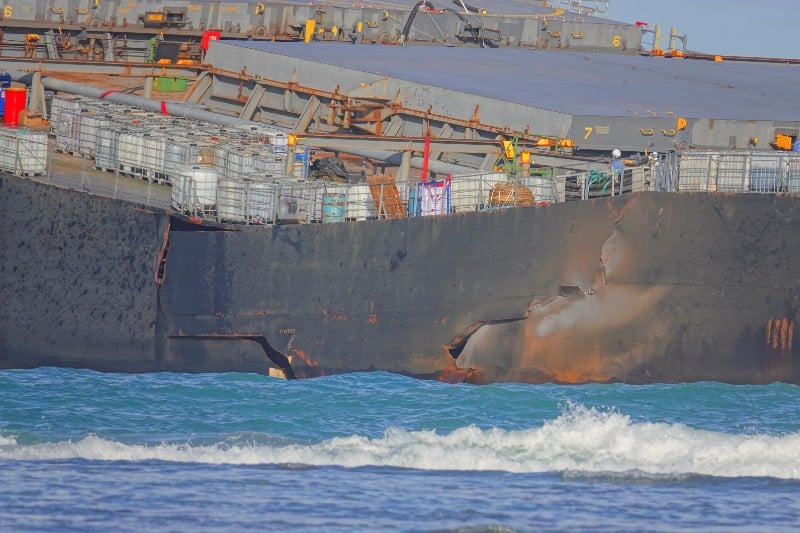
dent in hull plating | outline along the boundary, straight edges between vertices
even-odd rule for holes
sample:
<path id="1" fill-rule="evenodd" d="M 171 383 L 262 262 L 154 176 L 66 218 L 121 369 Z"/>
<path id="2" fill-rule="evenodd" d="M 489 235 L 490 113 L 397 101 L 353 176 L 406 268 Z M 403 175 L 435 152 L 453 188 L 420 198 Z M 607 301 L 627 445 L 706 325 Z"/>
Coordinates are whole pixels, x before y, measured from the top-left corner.
<path id="1" fill-rule="evenodd" d="M 800 382 L 796 329 L 800 278 L 799 204 L 797 198 L 777 196 L 643 193 L 603 200 L 437 217 L 336 224 L 233 228 L 196 227 L 151 209 L 9 177 L 0 180 L 0 201 L 5 230 L 0 271 L 4 304 L 0 310 L 0 367 L 63 365 L 114 371 L 256 371 L 301 378 L 350 371 L 385 370 L 421 377 L 480 383 L 505 380 L 570 383 L 620 381 L 635 383 L 717 380 L 737 383 Z"/>

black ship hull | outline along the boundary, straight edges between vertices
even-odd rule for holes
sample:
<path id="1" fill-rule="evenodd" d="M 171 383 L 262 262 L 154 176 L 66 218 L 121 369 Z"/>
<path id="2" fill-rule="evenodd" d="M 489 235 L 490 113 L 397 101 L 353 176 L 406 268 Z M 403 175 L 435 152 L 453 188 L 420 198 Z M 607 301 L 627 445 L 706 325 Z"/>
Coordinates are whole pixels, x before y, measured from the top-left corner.
<path id="1" fill-rule="evenodd" d="M 794 338 L 800 299 L 800 200 L 791 196 L 648 193 L 546 206 L 383 221 L 260 227 L 212 226 L 193 222 L 160 210 L 6 176 L 0 179 L 0 216 L 3 226 L 0 266 L 0 368 L 27 368 L 49 365 L 124 372 L 260 372 L 299 378 L 354 371 L 384 370 L 418 377 L 482 383 L 500 381 L 579 383 L 619 381 L 637 383 L 713 380 L 733 383 L 800 382 L 800 350 Z"/>

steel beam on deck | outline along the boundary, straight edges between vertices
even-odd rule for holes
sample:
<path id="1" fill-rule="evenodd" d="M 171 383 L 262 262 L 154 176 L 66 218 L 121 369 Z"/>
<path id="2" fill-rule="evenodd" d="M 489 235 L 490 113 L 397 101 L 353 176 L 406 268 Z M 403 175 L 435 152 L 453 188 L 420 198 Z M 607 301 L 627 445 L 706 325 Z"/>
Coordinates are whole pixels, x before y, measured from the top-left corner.
<path id="1" fill-rule="evenodd" d="M 377 124 L 398 116 L 402 118 L 413 117 L 423 122 L 423 132 L 432 123 L 448 124 L 450 128 L 457 126 L 470 130 L 511 136 L 516 135 L 527 140 L 532 141 L 553 136 L 536 134 L 528 131 L 511 131 L 506 124 L 480 122 L 478 115 L 478 106 L 471 119 L 459 118 L 438 112 L 434 112 L 431 107 L 420 109 L 405 106 L 401 102 L 373 96 L 360 96 L 360 89 L 344 95 L 337 89 L 333 91 L 300 84 L 296 70 L 292 72 L 287 81 L 279 80 L 245 72 L 237 72 L 213 66 L 209 71 L 215 76 L 214 83 L 229 84 L 240 92 L 243 84 L 263 85 L 271 89 L 284 99 L 280 107 L 272 103 L 272 111 L 298 116 L 303 112 L 294 110 L 294 103 L 301 93 L 307 97 L 316 97 L 327 106 L 341 112 L 345 118 L 341 119 L 339 126 L 346 129 L 356 127 L 377 135 L 382 134 Z M 376 105 L 367 108 L 360 104 L 370 101 Z M 214 95 L 219 97 L 221 92 Z"/>
<path id="2" fill-rule="evenodd" d="M 425 138 L 395 137 L 379 137 L 358 135 L 336 134 L 303 134 L 299 139 L 305 145 L 328 149 L 334 151 L 344 151 L 355 148 L 362 149 L 389 150 L 399 152 L 424 152 Z M 478 154 L 495 153 L 500 154 L 502 148 L 498 140 L 474 140 L 430 138 L 430 152 L 435 153 L 463 153 Z"/>
<path id="3" fill-rule="evenodd" d="M 172 77 L 195 78 L 201 72 L 206 68 L 199 65 L 192 66 L 188 65 L 157 65 L 152 63 L 122 62 L 95 62 L 68 60 L 29 59 L 2 57 L 0 61 L 0 70 L 6 71 L 45 72 L 79 74 L 97 74 L 114 75 L 125 77 L 168 76 Z"/>
<path id="4" fill-rule="evenodd" d="M 305 145 L 335 151 L 351 153 L 355 150 L 376 150 L 396 152 L 401 154 L 417 152 L 422 153 L 424 149 L 425 139 L 404 137 L 380 137 L 338 134 L 304 134 L 298 139 Z M 430 138 L 430 152 L 434 154 L 449 153 L 474 154 L 486 154 L 488 161 L 495 162 L 502 153 L 500 140 L 477 140 Z M 608 168 L 608 162 L 594 158 L 581 158 L 541 152 L 529 148 L 535 165 L 560 168 L 578 171 L 587 171 L 593 169 L 603 170 Z M 524 149 L 524 145 L 517 148 Z"/>
<path id="5" fill-rule="evenodd" d="M 258 84 L 254 89 L 247 102 L 241 109 L 238 117 L 246 120 L 251 120 L 260 105 L 261 99 L 266 93 L 266 89 L 262 86 Z"/>
<path id="6" fill-rule="evenodd" d="M 312 96 L 309 100 L 305 108 L 299 117 L 295 125 L 295 131 L 300 132 L 305 132 L 320 106 L 320 101 L 316 96 Z"/>

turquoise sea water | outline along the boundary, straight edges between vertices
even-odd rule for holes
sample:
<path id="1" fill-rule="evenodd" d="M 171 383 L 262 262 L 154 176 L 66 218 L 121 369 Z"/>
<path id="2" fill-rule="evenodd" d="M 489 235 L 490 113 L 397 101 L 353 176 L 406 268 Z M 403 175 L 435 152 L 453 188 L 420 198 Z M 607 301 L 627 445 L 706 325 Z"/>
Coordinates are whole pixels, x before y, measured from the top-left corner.
<path id="1" fill-rule="evenodd" d="M 0 530 L 246 530 L 572 530 L 576 529 L 635 530 L 713 529 L 790 530 L 800 524 L 800 392 L 795 385 L 733 386 L 714 383 L 642 386 L 614 385 L 569 386 L 504 384 L 477 387 L 420 381 L 385 373 L 355 374 L 300 381 L 284 381 L 251 374 L 192 375 L 172 374 L 126 375 L 50 368 L 0 373 Z"/>

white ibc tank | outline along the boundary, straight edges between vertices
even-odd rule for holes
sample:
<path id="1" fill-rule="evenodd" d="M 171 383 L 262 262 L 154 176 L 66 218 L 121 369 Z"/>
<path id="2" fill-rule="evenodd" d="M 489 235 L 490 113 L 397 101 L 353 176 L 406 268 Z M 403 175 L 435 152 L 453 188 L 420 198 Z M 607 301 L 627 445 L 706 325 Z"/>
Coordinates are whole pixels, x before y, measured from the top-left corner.
<path id="1" fill-rule="evenodd" d="M 483 208 L 488 204 L 491 191 L 496 184 L 501 183 L 506 183 L 508 180 L 506 173 L 489 173 L 487 174 L 461 175 L 452 177 L 451 184 L 451 209 L 455 212 L 475 211 Z"/>
<path id="2" fill-rule="evenodd" d="M 375 205 L 370 190 L 369 185 L 358 184 L 356 185 L 351 185 L 347 188 L 346 205 L 346 217 L 350 220 L 365 220 L 376 217 Z"/>
<path id="3" fill-rule="evenodd" d="M 95 152 L 95 166 L 100 169 L 109 170 L 117 169 L 118 164 L 117 155 L 118 141 L 120 132 L 125 130 L 114 127 L 100 127 L 97 131 L 97 140 Z"/>
<path id="4" fill-rule="evenodd" d="M 520 179 L 519 185 L 529 188 L 533 194 L 536 202 L 555 202 L 557 199 L 553 189 L 553 181 L 550 177 L 533 176 Z"/>
<path id="5" fill-rule="evenodd" d="M 89 113 L 83 115 L 80 123 L 79 142 L 80 152 L 91 157 L 95 156 L 97 150 L 98 134 L 98 130 L 103 127 L 108 128 L 112 123 L 108 116 Z"/>
<path id="6" fill-rule="evenodd" d="M 246 185 L 242 180 L 233 180 L 225 178 L 221 178 L 218 182 L 218 202 L 217 209 L 220 220 L 227 221 L 241 222 L 245 221 Z"/>
<path id="7" fill-rule="evenodd" d="M 206 210 L 210 207 L 216 205 L 217 200 L 218 172 L 213 167 L 193 166 L 181 169 L 173 175 L 172 192 L 172 201 L 174 208 L 182 210 L 191 210 L 195 209 Z"/>
<path id="8" fill-rule="evenodd" d="M 286 156 L 288 152 L 288 136 L 285 132 L 271 131 L 267 133 L 274 154 Z"/>
<path id="9" fill-rule="evenodd" d="M 48 154 L 48 138 L 45 132 L 24 131 L 20 130 L 18 133 L 16 161 L 16 174 L 25 176 L 45 174 L 47 170 Z"/>
<path id="10" fill-rule="evenodd" d="M 270 223 L 275 220 L 276 200 L 276 192 L 277 184 L 270 182 L 254 182 L 250 183 L 248 194 L 249 203 L 248 204 L 248 221 L 259 223 Z"/>
<path id="11" fill-rule="evenodd" d="M 165 173 L 165 156 L 166 148 L 170 141 L 162 132 L 158 132 L 152 133 L 148 132 L 143 135 L 142 140 L 142 167 L 147 171 L 153 172 L 162 175 Z"/>
<path id="12" fill-rule="evenodd" d="M 142 132 L 135 130 L 120 132 L 117 142 L 117 160 L 118 164 L 123 171 L 130 172 L 139 172 L 142 167 L 142 161 L 143 143 Z"/>
<path id="13" fill-rule="evenodd" d="M 220 220 L 239 222 L 257 223 L 261 224 L 274 222 L 276 203 L 276 189 L 279 185 L 272 182 L 255 179 L 224 179 L 219 182 L 218 196 L 219 200 L 218 211 Z"/>

